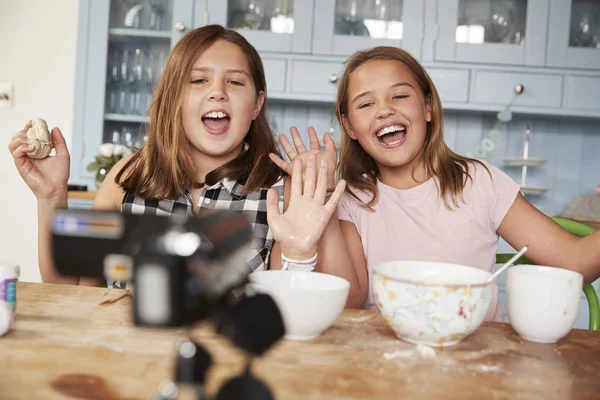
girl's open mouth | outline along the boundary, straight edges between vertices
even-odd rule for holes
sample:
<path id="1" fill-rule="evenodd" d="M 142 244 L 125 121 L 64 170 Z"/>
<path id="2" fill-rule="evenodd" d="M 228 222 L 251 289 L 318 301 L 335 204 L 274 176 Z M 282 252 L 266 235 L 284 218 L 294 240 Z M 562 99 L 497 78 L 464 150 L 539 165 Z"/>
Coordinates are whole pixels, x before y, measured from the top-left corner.
<path id="1" fill-rule="evenodd" d="M 226 112 L 222 111 L 212 111 L 205 114 L 202 118 L 202 120 L 208 132 L 214 135 L 221 135 L 227 132 L 229 126 L 230 120 L 230 116 Z"/>
<path id="2" fill-rule="evenodd" d="M 406 127 L 403 125 L 391 125 L 393 126 L 388 126 L 381 129 L 376 133 L 377 138 L 381 144 L 382 144 L 386 147 L 395 147 L 401 145 L 406 139 Z"/>

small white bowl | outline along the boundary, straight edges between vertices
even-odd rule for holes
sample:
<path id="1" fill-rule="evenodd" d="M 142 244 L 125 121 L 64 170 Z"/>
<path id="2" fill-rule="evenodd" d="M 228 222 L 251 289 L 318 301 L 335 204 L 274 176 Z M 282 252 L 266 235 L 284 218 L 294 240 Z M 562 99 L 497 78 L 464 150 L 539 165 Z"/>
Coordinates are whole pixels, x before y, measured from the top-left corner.
<path id="1" fill-rule="evenodd" d="M 250 287 L 259 292 L 271 295 L 281 312 L 285 327 L 285 338 L 292 340 L 309 340 L 315 338 L 328 328 L 339 316 L 343 310 L 348 297 L 350 286 L 349 282 L 342 278 L 324 273 L 293 271 L 270 270 L 254 272 L 249 275 Z"/>
<path id="2" fill-rule="evenodd" d="M 476 268 L 448 263 L 419 261 L 388 261 L 375 266 L 372 285 L 375 299 L 379 310 L 398 338 L 411 343 L 439 347 L 453 346 L 473 332 L 479 327 L 488 311 L 494 290 L 495 282 L 485 283 L 492 273 Z"/>
<path id="3" fill-rule="evenodd" d="M 516 265 L 508 269 L 506 289 L 507 295 L 507 309 L 510 322 L 513 328 L 522 338 L 531 341 L 543 343 L 555 343 L 569 333 L 573 327 L 579 310 L 583 283 L 583 275 L 573 271 L 545 266 L 527 265 Z"/>

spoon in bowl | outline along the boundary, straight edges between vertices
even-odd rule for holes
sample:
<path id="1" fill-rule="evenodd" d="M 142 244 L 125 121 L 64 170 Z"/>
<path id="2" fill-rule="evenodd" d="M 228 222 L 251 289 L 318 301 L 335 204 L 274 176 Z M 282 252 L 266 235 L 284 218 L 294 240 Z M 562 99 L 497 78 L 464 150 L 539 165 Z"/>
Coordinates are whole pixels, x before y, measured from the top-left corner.
<path id="1" fill-rule="evenodd" d="M 508 261 L 498 269 L 488 278 L 487 283 L 491 282 L 508 267 L 513 265 L 513 263 L 525 253 L 528 249 L 528 245 L 526 245 Z"/>

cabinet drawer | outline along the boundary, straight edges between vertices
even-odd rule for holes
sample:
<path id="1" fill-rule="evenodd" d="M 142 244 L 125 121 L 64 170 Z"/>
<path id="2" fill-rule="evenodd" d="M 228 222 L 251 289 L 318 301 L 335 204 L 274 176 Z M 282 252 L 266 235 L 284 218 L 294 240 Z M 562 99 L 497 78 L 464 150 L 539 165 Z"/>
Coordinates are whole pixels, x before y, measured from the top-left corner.
<path id="1" fill-rule="evenodd" d="M 525 90 L 515 100 L 514 105 L 519 106 L 541 107 L 560 108 L 562 103 L 562 88 L 563 80 L 562 76 L 546 74 L 516 73 L 511 73 L 483 71 L 474 71 L 473 75 L 471 91 L 471 103 L 476 104 L 493 104 L 504 105 L 508 104 L 514 93 L 514 88 L 519 84 L 524 85 Z"/>
<path id="2" fill-rule="evenodd" d="M 267 94 L 271 92 L 284 92 L 286 85 L 286 72 L 287 62 L 286 60 L 263 58 L 263 63 L 267 85 Z"/>
<path id="3" fill-rule="evenodd" d="M 465 70 L 440 68 L 428 68 L 427 71 L 433 81 L 442 102 L 455 102 L 466 103 L 468 100 L 469 78 L 469 71 Z"/>
<path id="4" fill-rule="evenodd" d="M 596 110 L 600 111 L 600 77 L 572 76 L 566 77 L 565 96 L 565 108 L 572 109 L 581 109 Z"/>
<path id="5" fill-rule="evenodd" d="M 343 70 L 343 63 L 323 62 L 292 61 L 291 84 L 291 91 L 294 93 L 329 95 L 335 96 L 337 92 L 337 82 L 341 77 Z"/>

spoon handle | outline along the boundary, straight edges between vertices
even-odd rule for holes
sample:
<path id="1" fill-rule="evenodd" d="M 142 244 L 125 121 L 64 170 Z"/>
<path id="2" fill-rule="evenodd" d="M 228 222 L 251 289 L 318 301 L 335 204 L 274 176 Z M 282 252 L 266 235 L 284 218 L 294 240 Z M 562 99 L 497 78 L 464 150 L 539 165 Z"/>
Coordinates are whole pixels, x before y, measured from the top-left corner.
<path id="1" fill-rule="evenodd" d="M 491 282 L 500 274 L 507 268 L 510 266 L 528 250 L 528 246 L 526 245 L 516 254 L 507 262 L 503 265 L 497 270 L 488 278 L 487 282 Z"/>

